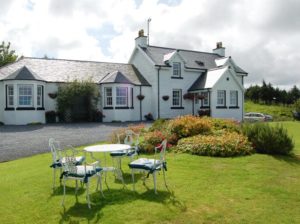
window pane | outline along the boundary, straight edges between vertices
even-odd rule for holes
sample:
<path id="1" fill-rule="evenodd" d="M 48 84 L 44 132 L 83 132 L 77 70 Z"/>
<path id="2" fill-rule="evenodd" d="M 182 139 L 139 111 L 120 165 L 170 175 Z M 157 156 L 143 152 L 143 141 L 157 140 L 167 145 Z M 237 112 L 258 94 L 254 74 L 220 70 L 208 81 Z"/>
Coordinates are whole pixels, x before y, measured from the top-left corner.
<path id="1" fill-rule="evenodd" d="M 128 87 L 117 87 L 116 90 L 116 105 L 121 106 L 127 106 L 128 99 L 127 88 Z"/>
<path id="2" fill-rule="evenodd" d="M 217 93 L 217 104 L 220 105 L 224 106 L 225 104 L 225 91 L 221 90 L 220 89 Z"/>
<path id="3" fill-rule="evenodd" d="M 111 106 L 113 105 L 112 96 L 112 88 L 105 88 L 105 105 L 107 106 Z"/>
<path id="4" fill-rule="evenodd" d="M 43 101 L 42 97 L 43 93 L 42 94 L 42 89 L 43 87 L 42 86 L 38 86 L 37 89 L 37 106 L 42 106 L 42 99 Z"/>
<path id="5" fill-rule="evenodd" d="M 173 107 L 174 106 L 180 106 L 181 94 L 181 90 L 173 90 L 172 97 L 173 95 L 172 100 Z"/>
<path id="6" fill-rule="evenodd" d="M 238 92 L 236 91 L 230 91 L 230 105 L 235 106 L 237 106 L 238 105 L 237 100 L 237 96 Z"/>
<path id="7" fill-rule="evenodd" d="M 173 76 L 180 76 L 181 74 L 181 63 L 177 62 L 174 62 L 173 65 Z"/>
<path id="8" fill-rule="evenodd" d="M 33 106 L 33 102 L 32 97 L 33 93 L 32 88 L 33 90 L 33 85 L 21 85 L 17 88 L 19 89 L 18 93 L 19 91 L 19 98 L 18 96 L 19 101 L 19 105 L 22 106 Z"/>
<path id="9" fill-rule="evenodd" d="M 13 106 L 14 104 L 14 90 L 13 85 L 9 85 L 8 87 L 7 85 L 7 105 L 9 106 Z"/>

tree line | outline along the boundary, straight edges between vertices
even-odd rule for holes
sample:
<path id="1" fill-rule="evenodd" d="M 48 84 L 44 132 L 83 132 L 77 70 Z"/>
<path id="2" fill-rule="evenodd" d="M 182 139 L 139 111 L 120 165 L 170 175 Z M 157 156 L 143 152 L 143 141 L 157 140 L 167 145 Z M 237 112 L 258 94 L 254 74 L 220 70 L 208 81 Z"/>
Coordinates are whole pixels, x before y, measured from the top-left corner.
<path id="1" fill-rule="evenodd" d="M 251 86 L 250 87 L 246 89 L 245 95 L 245 99 L 251 100 L 256 103 L 261 102 L 267 104 L 273 104 L 271 103 L 288 105 L 293 104 L 299 99 L 300 99 L 300 91 L 295 84 L 289 91 L 279 89 L 278 87 L 274 88 L 271 83 L 267 83 L 263 80 L 262 84 L 261 86 L 257 85 Z"/>

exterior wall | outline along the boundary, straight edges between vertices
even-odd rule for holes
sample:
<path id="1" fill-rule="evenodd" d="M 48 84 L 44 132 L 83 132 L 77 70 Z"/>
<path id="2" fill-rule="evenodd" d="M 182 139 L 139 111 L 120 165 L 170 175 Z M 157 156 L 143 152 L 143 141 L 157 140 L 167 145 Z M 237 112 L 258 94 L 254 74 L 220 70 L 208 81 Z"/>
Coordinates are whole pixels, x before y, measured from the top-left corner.
<path id="1" fill-rule="evenodd" d="M 223 75 L 214 86 L 212 89 L 211 94 L 211 117 L 232 119 L 240 121 L 242 120 L 243 116 L 242 109 L 243 111 L 243 92 L 240 87 L 237 83 L 233 78 L 231 73 L 228 71 L 223 74 Z M 226 92 L 226 108 L 223 109 L 217 108 L 217 91 L 220 90 L 225 90 Z M 238 108 L 229 108 L 230 104 L 230 90 L 237 90 L 238 92 Z M 229 78 L 229 80 L 226 79 Z"/>
<path id="2" fill-rule="evenodd" d="M 178 55 L 174 55 L 169 62 L 171 66 L 173 62 L 181 62 L 181 78 L 183 79 L 178 79 L 172 78 L 173 74 L 173 69 L 172 67 L 165 70 L 161 70 L 160 81 L 160 112 L 161 118 L 172 118 L 181 115 L 189 114 L 193 114 L 193 100 L 183 99 L 183 95 L 187 93 L 189 89 L 195 81 L 200 75 L 200 71 L 189 71 L 184 68 L 184 64 L 181 59 Z M 172 100 L 172 93 L 173 89 L 182 89 L 182 108 L 173 109 Z M 169 96 L 169 100 L 165 101 L 161 97 L 165 95 Z"/>
<path id="3" fill-rule="evenodd" d="M 50 98 L 48 94 L 51 93 L 56 93 L 58 90 L 58 83 L 47 83 L 45 87 L 45 94 L 44 99 L 45 99 L 44 103 L 45 101 L 45 111 L 56 111 L 56 99 L 54 99 Z"/>
<path id="4" fill-rule="evenodd" d="M 140 87 L 126 84 L 104 84 L 100 86 L 101 97 L 101 105 L 103 113 L 105 116 L 103 119 L 104 122 L 119 121 L 139 121 L 140 119 L 140 102 L 137 98 L 136 96 L 139 95 L 140 91 Z M 127 87 L 128 89 L 128 108 L 124 108 L 120 109 L 115 107 L 119 107 L 116 104 L 116 87 Z M 113 103 L 112 107 L 106 107 L 105 102 L 105 97 L 104 88 L 106 87 L 111 87 L 112 89 L 112 95 Z M 131 88 L 133 88 L 133 95 L 131 95 Z"/>
<path id="5" fill-rule="evenodd" d="M 4 117 L 5 101 L 5 90 L 3 82 L 0 82 L 0 122 L 4 122 Z"/>
<path id="6" fill-rule="evenodd" d="M 37 100 L 36 102 L 37 94 L 36 96 L 37 85 L 43 85 L 44 87 L 44 93 L 45 91 L 45 83 L 40 81 L 36 81 L 28 80 L 10 80 L 2 82 L 2 86 L 4 88 L 1 88 L 4 97 L 2 97 L 3 107 L 2 114 L 3 112 L 3 122 L 6 124 L 18 125 L 22 125 L 30 123 L 35 122 L 45 123 L 45 112 L 43 109 L 39 110 L 35 109 L 37 108 Z M 18 105 L 18 91 L 17 86 L 20 84 L 28 84 L 33 85 L 33 104 L 34 110 L 17 110 Z M 6 104 L 6 92 L 5 87 L 7 84 L 14 85 L 14 109 L 12 110 L 5 110 Z M 45 104 L 45 92 L 44 94 L 44 106 Z"/>
<path id="7" fill-rule="evenodd" d="M 147 91 L 147 94 L 142 94 L 146 96 L 144 100 L 143 101 L 143 105 L 144 105 L 146 101 L 148 103 L 147 110 L 144 106 L 143 113 L 144 111 L 143 116 L 148 113 L 152 113 L 153 117 L 157 119 L 157 110 L 158 112 L 157 103 L 157 70 L 154 66 L 149 59 L 145 58 L 148 57 L 144 55 L 137 49 L 136 49 L 129 63 L 134 64 L 141 73 L 151 85 L 152 86 L 147 88 L 145 87 L 141 87 Z M 150 101 L 151 103 L 151 107 L 149 107 Z"/>

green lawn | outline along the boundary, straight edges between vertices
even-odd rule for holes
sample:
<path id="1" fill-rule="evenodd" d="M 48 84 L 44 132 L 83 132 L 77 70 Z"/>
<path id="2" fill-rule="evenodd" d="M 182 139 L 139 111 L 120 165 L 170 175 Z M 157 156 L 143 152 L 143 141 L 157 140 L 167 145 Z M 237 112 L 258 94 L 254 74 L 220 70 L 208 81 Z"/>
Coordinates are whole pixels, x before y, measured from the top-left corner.
<path id="1" fill-rule="evenodd" d="M 77 204 L 74 194 L 74 182 L 69 181 L 65 206 L 65 210 L 60 204 L 62 197 L 62 187 L 58 187 L 53 194 L 52 188 L 52 171 L 49 167 L 52 156 L 49 153 L 0 164 L 0 223 L 152 223 L 288 223 L 300 223 L 300 161 L 296 158 L 262 155 L 257 154 L 252 156 L 233 158 L 216 158 L 169 153 L 167 159 L 168 163 L 167 180 L 169 184 L 169 191 L 163 186 L 162 175 L 159 175 L 158 186 L 159 191 L 157 196 L 153 192 L 153 183 L 150 177 L 144 187 L 141 180 L 136 183 L 137 193 L 132 192 L 130 174 L 125 161 L 122 161 L 127 184 L 126 189 L 122 189 L 122 185 L 114 181 L 113 175 L 109 175 L 109 181 L 110 191 L 104 188 L 105 199 L 101 197 L 99 192 L 95 192 L 95 178 L 92 182 L 91 190 L 92 210 L 88 209 L 85 198 L 85 190 L 80 190 Z"/>
<path id="2" fill-rule="evenodd" d="M 272 115 L 274 120 L 277 121 L 289 120 L 293 120 L 292 113 L 293 108 L 291 107 L 282 106 L 278 105 L 272 105 L 258 104 L 254 103 L 251 101 L 246 101 L 245 104 L 245 112 L 259 112 Z"/>

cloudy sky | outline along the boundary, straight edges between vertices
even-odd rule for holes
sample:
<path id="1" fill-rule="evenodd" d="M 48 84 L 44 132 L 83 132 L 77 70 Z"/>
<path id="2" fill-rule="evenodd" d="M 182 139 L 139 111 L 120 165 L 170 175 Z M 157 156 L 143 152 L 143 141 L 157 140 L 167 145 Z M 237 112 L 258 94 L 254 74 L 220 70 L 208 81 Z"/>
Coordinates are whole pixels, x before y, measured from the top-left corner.
<path id="1" fill-rule="evenodd" d="M 226 49 L 226 56 L 231 55 L 238 65 L 250 73 L 246 80 L 247 85 L 261 83 L 263 79 L 279 87 L 288 88 L 295 84 L 300 88 L 300 0 L 294 0 L 164 0 L 0 0 L 0 41 L 10 41 L 18 55 L 37 57 L 47 56 L 57 58 L 103 61 L 127 62 L 134 47 L 134 39 L 137 35 L 139 29 L 144 28 L 147 34 L 147 19 L 151 16 L 150 31 L 150 45 L 189 49 L 211 52 L 217 41 L 222 41 Z"/>

